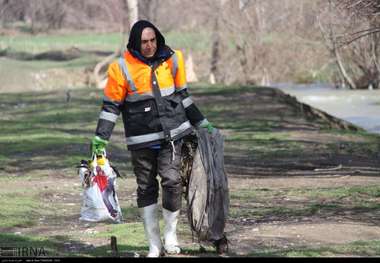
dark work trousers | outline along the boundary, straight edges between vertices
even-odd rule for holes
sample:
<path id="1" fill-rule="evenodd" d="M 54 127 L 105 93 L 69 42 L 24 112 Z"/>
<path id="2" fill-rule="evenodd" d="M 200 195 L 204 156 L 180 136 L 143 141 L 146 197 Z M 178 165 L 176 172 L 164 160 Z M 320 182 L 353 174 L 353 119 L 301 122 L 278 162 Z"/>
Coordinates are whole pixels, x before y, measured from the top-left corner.
<path id="1" fill-rule="evenodd" d="M 157 174 L 161 177 L 162 197 L 162 207 L 173 212 L 178 210 L 181 208 L 182 188 L 180 174 L 181 160 L 180 162 L 181 150 L 183 142 L 182 139 L 176 141 L 173 146 L 171 143 L 162 144 L 160 149 L 145 148 L 131 151 L 132 162 L 138 188 L 137 189 L 137 204 L 139 208 L 151 205 L 157 203 L 159 192 L 159 184 L 157 178 Z M 173 157 L 173 147 L 174 145 L 175 153 Z"/>

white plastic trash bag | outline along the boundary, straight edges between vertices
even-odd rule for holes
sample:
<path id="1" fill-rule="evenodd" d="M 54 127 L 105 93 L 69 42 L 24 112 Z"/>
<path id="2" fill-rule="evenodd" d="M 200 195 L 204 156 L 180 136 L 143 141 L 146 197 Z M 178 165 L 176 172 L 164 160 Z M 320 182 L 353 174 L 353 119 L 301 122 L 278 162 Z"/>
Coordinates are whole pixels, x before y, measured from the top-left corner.
<path id="1" fill-rule="evenodd" d="M 80 215 L 81 213 L 80 220 L 95 222 L 110 220 L 117 223 L 122 220 L 122 213 L 119 204 L 116 192 L 116 180 L 118 173 L 116 169 L 110 165 L 110 164 L 105 154 L 99 158 L 94 155 L 91 162 L 82 160 L 78 172 L 82 183 L 83 191 L 83 200 Z"/>

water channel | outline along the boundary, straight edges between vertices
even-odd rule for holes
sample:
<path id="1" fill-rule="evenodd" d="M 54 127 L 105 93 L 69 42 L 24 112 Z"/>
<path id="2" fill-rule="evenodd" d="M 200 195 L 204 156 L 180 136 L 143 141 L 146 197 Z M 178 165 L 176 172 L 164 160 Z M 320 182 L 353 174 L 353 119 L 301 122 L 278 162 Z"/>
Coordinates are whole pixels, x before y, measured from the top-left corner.
<path id="1" fill-rule="evenodd" d="M 278 88 L 286 93 L 295 97 L 300 101 L 323 111 L 329 114 L 352 123 L 363 128 L 372 133 L 380 133 L 380 90 L 359 90 L 337 89 L 332 85 L 326 84 L 302 84 L 280 83 L 272 84 L 270 86 Z"/>

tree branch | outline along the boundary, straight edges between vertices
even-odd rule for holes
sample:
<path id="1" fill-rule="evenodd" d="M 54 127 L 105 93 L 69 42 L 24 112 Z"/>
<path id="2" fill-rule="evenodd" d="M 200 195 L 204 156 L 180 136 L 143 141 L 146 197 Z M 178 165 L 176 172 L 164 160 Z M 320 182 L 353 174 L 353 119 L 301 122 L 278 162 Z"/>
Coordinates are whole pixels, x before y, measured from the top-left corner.
<path id="1" fill-rule="evenodd" d="M 350 45 L 352 43 L 362 38 L 375 33 L 379 33 L 380 32 L 380 28 L 377 28 L 377 29 L 367 32 L 356 37 L 348 41 L 346 41 L 339 45 L 338 48 L 339 48 Z"/>

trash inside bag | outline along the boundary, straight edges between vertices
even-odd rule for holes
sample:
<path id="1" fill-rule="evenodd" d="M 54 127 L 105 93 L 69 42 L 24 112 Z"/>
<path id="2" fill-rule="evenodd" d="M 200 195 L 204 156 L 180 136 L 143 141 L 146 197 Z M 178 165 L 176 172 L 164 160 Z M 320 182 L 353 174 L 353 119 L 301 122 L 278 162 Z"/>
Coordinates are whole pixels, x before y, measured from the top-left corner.
<path id="1" fill-rule="evenodd" d="M 83 192 L 83 199 L 80 214 L 80 220 L 94 222 L 106 221 L 109 220 L 116 223 L 122 222 L 122 214 L 116 192 L 117 185 L 116 184 L 116 179 L 119 174 L 116 168 L 110 164 L 105 154 L 101 156 L 94 155 L 91 161 L 82 160 L 78 170 L 78 173 L 82 184 Z"/>

